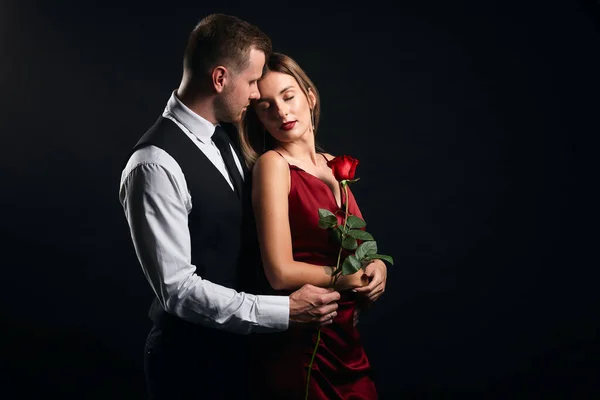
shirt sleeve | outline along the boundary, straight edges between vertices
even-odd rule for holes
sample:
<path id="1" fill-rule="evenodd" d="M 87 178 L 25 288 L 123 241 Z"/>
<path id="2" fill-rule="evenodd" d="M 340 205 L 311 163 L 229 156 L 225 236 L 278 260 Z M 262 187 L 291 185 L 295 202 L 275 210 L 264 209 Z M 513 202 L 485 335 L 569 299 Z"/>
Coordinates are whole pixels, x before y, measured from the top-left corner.
<path id="1" fill-rule="evenodd" d="M 207 281 L 195 273 L 196 267 L 191 264 L 191 241 L 188 227 L 189 197 L 181 171 L 171 171 L 159 163 L 140 163 L 124 173 L 119 195 L 129 226 L 135 250 L 143 271 L 154 292 L 166 311 L 192 323 L 243 334 L 254 332 L 282 331 L 289 327 L 289 296 L 278 296 L 256 295 L 242 292 Z"/>

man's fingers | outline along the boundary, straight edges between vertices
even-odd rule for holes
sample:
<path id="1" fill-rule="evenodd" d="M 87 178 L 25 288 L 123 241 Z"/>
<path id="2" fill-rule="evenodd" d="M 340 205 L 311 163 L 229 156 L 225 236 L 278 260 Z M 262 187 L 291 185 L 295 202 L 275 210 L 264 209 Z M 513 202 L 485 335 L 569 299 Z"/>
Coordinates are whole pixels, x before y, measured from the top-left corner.
<path id="1" fill-rule="evenodd" d="M 320 287 L 309 284 L 305 284 L 304 286 L 308 291 L 312 293 L 324 295 L 326 294 L 337 293 L 334 288 L 330 288 Z"/>
<path id="2" fill-rule="evenodd" d="M 314 309 L 309 313 L 315 317 L 319 317 L 330 314 L 338 309 L 338 304 L 336 303 L 331 303 Z"/>
<path id="3" fill-rule="evenodd" d="M 333 319 L 329 319 L 323 322 L 318 324 L 319 325 L 316 325 L 321 327 L 329 325 L 333 323 Z"/>
<path id="4" fill-rule="evenodd" d="M 320 293 L 329 293 L 334 291 L 334 289 L 332 288 L 327 288 L 315 286 L 310 284 L 307 284 L 304 286 L 311 287 L 315 292 Z"/>
<path id="5" fill-rule="evenodd" d="M 330 303 L 339 301 L 341 297 L 339 292 L 335 291 L 331 291 L 320 295 L 319 302 L 318 300 L 317 304 L 328 304 Z"/>
<path id="6" fill-rule="evenodd" d="M 335 317 L 337 316 L 337 312 L 334 311 L 334 312 L 323 315 L 318 321 L 321 323 L 328 322 L 328 321 L 332 322 Z"/>

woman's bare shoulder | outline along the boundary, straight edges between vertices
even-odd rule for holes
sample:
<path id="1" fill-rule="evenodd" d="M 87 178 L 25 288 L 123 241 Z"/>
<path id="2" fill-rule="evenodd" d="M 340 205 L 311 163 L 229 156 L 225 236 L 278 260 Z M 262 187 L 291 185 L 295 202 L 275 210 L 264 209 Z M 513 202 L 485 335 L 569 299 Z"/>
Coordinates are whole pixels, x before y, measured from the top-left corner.
<path id="1" fill-rule="evenodd" d="M 280 154 L 273 150 L 269 150 L 261 155 L 257 160 L 253 168 L 253 172 L 256 176 L 256 174 L 271 176 L 274 174 L 277 174 L 288 169 L 288 162 Z"/>

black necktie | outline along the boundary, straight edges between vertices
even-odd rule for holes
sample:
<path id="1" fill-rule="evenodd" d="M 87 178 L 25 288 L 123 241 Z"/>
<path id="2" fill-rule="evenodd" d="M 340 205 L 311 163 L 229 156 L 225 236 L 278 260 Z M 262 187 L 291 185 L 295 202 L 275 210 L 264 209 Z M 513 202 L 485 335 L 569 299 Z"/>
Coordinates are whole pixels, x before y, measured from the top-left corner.
<path id="1" fill-rule="evenodd" d="M 213 134 L 212 139 L 219 150 L 224 161 L 230 177 L 234 186 L 236 192 L 240 197 L 242 185 L 242 178 L 238 168 L 234 160 L 231 146 L 231 141 L 225 130 L 221 126 L 217 125 Z"/>

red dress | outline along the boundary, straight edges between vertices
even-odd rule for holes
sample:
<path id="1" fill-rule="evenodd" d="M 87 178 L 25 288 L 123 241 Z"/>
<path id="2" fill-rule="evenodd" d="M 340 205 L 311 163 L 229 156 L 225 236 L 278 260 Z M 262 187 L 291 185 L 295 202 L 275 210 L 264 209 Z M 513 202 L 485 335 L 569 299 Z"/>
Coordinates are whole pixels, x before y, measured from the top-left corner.
<path id="1" fill-rule="evenodd" d="M 372 369 L 361 342 L 358 330 L 353 325 L 353 313 L 357 305 L 352 292 L 343 292 L 334 323 L 322 328 L 320 342 L 312 368 L 309 392 L 309 399 L 377 399 L 378 395 L 372 377 Z M 330 238 L 329 230 L 318 228 L 318 208 L 325 208 L 335 213 L 338 208 L 332 191 L 325 182 L 294 165 L 290 165 L 291 187 L 289 197 L 289 217 L 293 247 L 294 260 L 319 265 L 336 266 L 339 249 L 339 243 Z M 307 370 L 317 338 L 317 329 L 291 328 L 284 332 L 261 335 L 260 344 L 258 348 L 261 382 L 261 397 L 272 399 L 304 399 L 306 384 Z M 353 195 L 349 190 L 349 213 L 363 218 Z M 344 222 L 339 214 L 339 223 Z"/>

